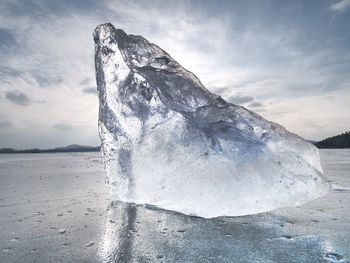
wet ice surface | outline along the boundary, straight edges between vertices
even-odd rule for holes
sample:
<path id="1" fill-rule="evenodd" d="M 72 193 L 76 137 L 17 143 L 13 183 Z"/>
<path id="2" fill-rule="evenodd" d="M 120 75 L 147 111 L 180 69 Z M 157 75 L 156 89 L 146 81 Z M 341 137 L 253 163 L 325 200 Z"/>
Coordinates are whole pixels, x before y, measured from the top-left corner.
<path id="1" fill-rule="evenodd" d="M 49 154 L 0 155 L 0 262 L 313 262 L 349 262 L 350 246 L 350 150 L 321 150 L 321 158 L 326 177 L 337 187 L 330 194 L 300 207 L 280 209 L 272 212 L 240 217 L 205 219 L 183 215 L 150 207 L 138 206 L 110 201 L 108 191 L 104 185 L 104 172 L 100 153 Z"/>

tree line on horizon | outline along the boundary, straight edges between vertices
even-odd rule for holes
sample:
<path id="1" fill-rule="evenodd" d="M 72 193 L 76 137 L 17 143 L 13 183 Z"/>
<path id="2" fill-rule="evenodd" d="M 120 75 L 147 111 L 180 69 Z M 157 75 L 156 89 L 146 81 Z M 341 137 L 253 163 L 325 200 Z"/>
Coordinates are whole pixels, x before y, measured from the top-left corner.
<path id="1" fill-rule="evenodd" d="M 350 132 L 346 132 L 339 135 L 327 138 L 321 141 L 315 143 L 315 146 L 322 149 L 337 149 L 350 148 Z"/>

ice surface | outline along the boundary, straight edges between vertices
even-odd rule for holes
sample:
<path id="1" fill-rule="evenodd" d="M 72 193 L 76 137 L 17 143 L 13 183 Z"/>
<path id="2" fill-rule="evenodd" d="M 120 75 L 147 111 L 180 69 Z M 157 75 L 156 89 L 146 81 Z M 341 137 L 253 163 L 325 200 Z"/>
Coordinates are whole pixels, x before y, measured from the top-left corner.
<path id="1" fill-rule="evenodd" d="M 326 194 L 330 188 L 323 175 L 317 148 L 298 136 L 289 132 L 279 125 L 268 121 L 257 114 L 237 105 L 232 104 L 207 90 L 196 76 L 182 67 L 164 51 L 141 36 L 129 35 L 110 24 L 104 24 L 97 27 L 94 32 L 96 76 L 100 103 L 99 126 L 108 184 L 118 200 L 143 204 L 147 203 L 166 209 L 206 217 L 252 214 L 285 206 L 296 206 Z"/>
<path id="2" fill-rule="evenodd" d="M 284 263 L 313 263 L 350 262 L 350 191 L 334 191 L 320 198 L 299 207 L 284 208 L 265 213 L 240 217 L 224 217 L 209 219 L 198 218 L 141 205 L 130 205 L 119 202 L 110 203 L 110 196 L 102 180 L 105 174 L 100 153 L 16 154 L 0 155 L 0 263 L 69 262 L 119 262 L 128 263 L 151 262 L 191 262 L 250 263 L 255 262 Z M 345 150 L 319 150 L 325 175 L 332 183 L 344 187 L 350 187 L 350 149 Z M 57 232 L 62 228 L 67 230 L 64 235 Z M 95 243 L 89 247 L 85 245 L 91 241 Z M 95 212 L 86 213 L 88 209 Z M 163 256 L 162 261 L 157 258 Z"/>

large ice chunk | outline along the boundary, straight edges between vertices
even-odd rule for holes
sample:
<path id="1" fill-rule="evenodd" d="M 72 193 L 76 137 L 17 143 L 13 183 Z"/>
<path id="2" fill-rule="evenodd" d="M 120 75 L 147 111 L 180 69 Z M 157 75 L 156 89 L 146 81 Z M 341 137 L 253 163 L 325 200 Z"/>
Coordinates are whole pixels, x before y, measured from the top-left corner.
<path id="1" fill-rule="evenodd" d="M 205 217 L 213 217 L 225 215 L 242 215 L 265 211 L 284 206 L 292 206 L 302 204 L 326 193 L 329 187 L 323 175 L 317 148 L 300 137 L 289 132 L 279 125 L 268 121 L 257 114 L 237 105 L 232 104 L 207 90 L 196 76 L 182 67 L 167 53 L 141 36 L 129 35 L 110 24 L 103 24 L 96 28 L 94 34 L 96 75 L 100 105 L 99 118 L 99 129 L 107 176 L 107 182 L 118 200 L 130 202 L 152 204 L 162 208 Z"/>

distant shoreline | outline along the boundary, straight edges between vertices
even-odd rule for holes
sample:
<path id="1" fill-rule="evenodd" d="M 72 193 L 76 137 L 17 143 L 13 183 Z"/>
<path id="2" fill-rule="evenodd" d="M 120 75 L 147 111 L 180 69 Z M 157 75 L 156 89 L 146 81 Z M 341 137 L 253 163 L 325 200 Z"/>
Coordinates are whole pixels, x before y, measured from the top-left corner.
<path id="1" fill-rule="evenodd" d="M 0 150 L 0 154 L 16 154 L 37 153 L 65 153 L 86 152 L 98 152 L 102 149 L 101 148 L 100 146 L 87 146 L 73 145 L 69 145 L 71 146 L 64 147 L 60 147 L 49 149 L 37 149 L 39 148 L 27 149 L 19 150 L 11 148 L 1 148 Z M 322 149 L 350 149 L 349 147 L 338 147 L 340 148 L 334 147 L 329 147 L 327 148 L 317 145 L 317 142 L 310 142 L 313 143 L 317 148 Z"/>
<path id="2" fill-rule="evenodd" d="M 27 149 L 19 150 L 11 148 L 4 148 L 0 149 L 0 154 L 9 154 L 30 153 L 63 153 L 84 152 L 99 152 L 101 147 L 99 146 L 92 146 L 72 145 L 68 145 L 70 146 L 62 147 L 58 147 L 50 149 L 37 149 L 39 148 Z"/>
<path id="3" fill-rule="evenodd" d="M 0 148 L 0 154 L 5 154 L 28 153 L 61 153 L 84 152 L 99 152 L 102 146 L 86 146 L 73 144 L 65 147 L 58 147 L 50 149 L 40 149 L 36 148 L 19 150 L 11 148 Z M 346 132 L 339 135 L 327 138 L 323 140 L 316 142 L 318 141 L 307 140 L 311 143 L 314 144 L 317 148 L 322 149 L 350 149 L 350 132 Z"/>

